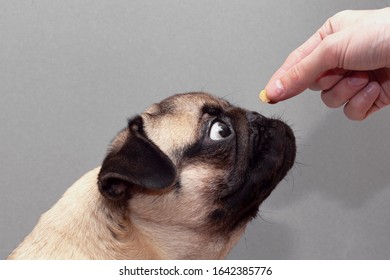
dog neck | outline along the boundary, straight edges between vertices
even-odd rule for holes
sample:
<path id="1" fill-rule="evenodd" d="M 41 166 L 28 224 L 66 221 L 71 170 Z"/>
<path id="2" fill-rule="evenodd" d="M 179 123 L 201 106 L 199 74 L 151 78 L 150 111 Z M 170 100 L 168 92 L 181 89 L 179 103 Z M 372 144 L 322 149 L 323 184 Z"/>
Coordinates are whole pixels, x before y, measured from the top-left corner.
<path id="1" fill-rule="evenodd" d="M 169 225 L 157 223 L 153 221 L 141 219 L 133 216 L 132 219 L 132 223 L 144 240 L 149 240 L 148 244 L 153 249 L 157 258 L 162 259 L 224 259 L 241 235 L 243 232 L 239 232 L 228 237 L 226 236 L 213 235 L 181 225 Z"/>
<path id="2" fill-rule="evenodd" d="M 129 210 L 127 206 L 121 206 L 104 201 L 102 209 L 108 209 L 106 221 L 110 221 L 107 225 L 111 235 L 111 244 L 116 244 L 116 254 L 115 258 L 124 259 L 221 259 L 225 258 L 242 234 L 244 230 L 244 227 L 228 235 L 224 235 L 213 233 L 183 224 L 168 223 L 165 221 L 155 220 L 141 216 Z"/>
<path id="3" fill-rule="evenodd" d="M 158 220 L 149 219 L 130 210 L 128 203 L 119 203 L 110 201 L 99 195 L 97 200 L 95 213 L 99 215 L 98 219 L 100 224 L 105 224 L 105 232 L 102 234 L 101 230 L 95 233 L 95 236 L 101 236 L 95 241 L 102 246 L 100 251 L 105 254 L 104 258 L 121 259 L 224 259 L 245 230 L 241 229 L 234 233 L 229 234 L 229 236 L 209 233 L 187 225 L 181 224 L 169 223 Z"/>

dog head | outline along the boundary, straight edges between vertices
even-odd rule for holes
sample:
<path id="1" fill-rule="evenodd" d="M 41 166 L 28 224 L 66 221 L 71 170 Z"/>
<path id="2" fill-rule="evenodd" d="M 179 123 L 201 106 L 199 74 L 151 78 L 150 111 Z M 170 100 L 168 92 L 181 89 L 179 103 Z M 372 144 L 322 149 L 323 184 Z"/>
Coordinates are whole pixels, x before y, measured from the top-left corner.
<path id="1" fill-rule="evenodd" d="M 161 226 L 179 225 L 206 235 L 223 236 L 227 238 L 235 232 L 241 232 L 245 226 L 256 214 L 262 201 L 267 198 L 278 183 L 282 180 L 294 163 L 295 155 L 295 141 L 291 129 L 281 121 L 267 118 L 257 113 L 233 106 L 226 101 L 206 93 L 188 93 L 175 95 L 153 105 L 142 114 L 129 120 L 128 127 L 121 131 L 113 141 L 106 157 L 103 162 L 98 178 L 99 190 L 107 200 L 113 201 L 119 205 L 125 204 L 129 214 L 134 219 L 157 223 Z"/>

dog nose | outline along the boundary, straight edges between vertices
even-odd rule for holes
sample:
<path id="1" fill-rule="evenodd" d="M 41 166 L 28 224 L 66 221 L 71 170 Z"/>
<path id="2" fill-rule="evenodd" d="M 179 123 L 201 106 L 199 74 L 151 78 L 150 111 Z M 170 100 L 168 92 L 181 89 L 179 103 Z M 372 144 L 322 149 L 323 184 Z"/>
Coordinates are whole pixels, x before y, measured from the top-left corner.
<path id="1" fill-rule="evenodd" d="M 257 112 L 253 111 L 250 111 L 246 113 L 246 117 L 248 121 L 249 122 L 253 122 L 263 118 L 265 117 Z"/>

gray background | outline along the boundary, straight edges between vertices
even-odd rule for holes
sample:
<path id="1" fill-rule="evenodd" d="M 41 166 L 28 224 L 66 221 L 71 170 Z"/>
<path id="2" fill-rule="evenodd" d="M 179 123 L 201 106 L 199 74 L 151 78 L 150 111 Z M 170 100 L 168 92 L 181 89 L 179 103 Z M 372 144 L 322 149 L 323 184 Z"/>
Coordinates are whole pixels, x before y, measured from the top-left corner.
<path id="1" fill-rule="evenodd" d="M 341 110 L 330 110 L 323 105 L 317 92 L 307 91 L 298 97 L 272 106 L 261 104 L 256 95 L 290 52 L 310 36 L 331 15 L 345 9 L 379 8 L 390 5 L 390 1 L 313 0 L 299 1 L 63 1 L 10 1 L 0 1 L 0 257 L 5 258 L 30 231 L 41 214 L 50 208 L 66 189 L 85 172 L 100 164 L 110 140 L 126 123 L 126 119 L 165 97 L 180 92 L 204 90 L 226 98 L 234 104 L 272 116 L 280 116 L 292 126 L 297 136 L 298 154 L 296 166 L 262 206 L 259 218 L 251 223 L 244 236 L 228 257 L 232 259 L 390 259 L 390 174 L 389 169 L 390 109 L 385 109 L 363 122 L 354 122 L 346 119 Z"/>

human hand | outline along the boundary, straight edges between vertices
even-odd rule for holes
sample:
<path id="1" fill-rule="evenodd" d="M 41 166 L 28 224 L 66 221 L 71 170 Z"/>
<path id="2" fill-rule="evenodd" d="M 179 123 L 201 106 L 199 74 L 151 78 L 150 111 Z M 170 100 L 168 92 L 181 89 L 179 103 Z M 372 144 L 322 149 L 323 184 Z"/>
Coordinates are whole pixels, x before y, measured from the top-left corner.
<path id="1" fill-rule="evenodd" d="M 321 97 L 324 103 L 332 109 L 344 105 L 344 112 L 347 117 L 354 120 L 361 120 L 376 111 L 390 104 L 390 7 L 379 10 L 351 11 L 344 11 L 337 14 L 327 20 L 322 27 L 303 44 L 291 53 L 283 64 L 272 77 L 265 88 L 269 99 L 274 103 L 293 97 L 308 88 L 322 91 Z"/>

